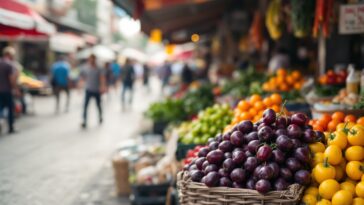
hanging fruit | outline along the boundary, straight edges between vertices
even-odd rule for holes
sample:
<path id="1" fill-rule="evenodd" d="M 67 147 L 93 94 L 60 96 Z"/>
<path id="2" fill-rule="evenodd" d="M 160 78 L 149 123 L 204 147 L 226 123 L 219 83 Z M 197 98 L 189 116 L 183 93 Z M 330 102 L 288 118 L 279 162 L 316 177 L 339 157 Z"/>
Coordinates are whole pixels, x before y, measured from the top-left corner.
<path id="1" fill-rule="evenodd" d="M 276 40 L 280 38 L 282 34 L 281 27 L 280 10 L 281 12 L 281 0 L 272 0 L 269 5 L 267 12 L 265 21 L 266 25 L 267 28 L 270 35 L 273 40 Z"/>
<path id="2" fill-rule="evenodd" d="M 262 28 L 262 18 L 261 14 L 257 11 L 256 13 L 255 11 L 254 17 L 249 33 L 251 42 L 256 49 L 259 50 L 261 49 L 263 43 Z"/>
<path id="3" fill-rule="evenodd" d="M 334 1 L 332 0 L 316 0 L 315 17 L 313 29 L 313 36 L 316 37 L 318 36 L 320 29 L 326 39 L 329 35 L 330 33 L 329 26 L 330 22 L 333 17 L 333 7 Z"/>
<path id="4" fill-rule="evenodd" d="M 315 1 L 316 0 L 304 0 L 306 1 L 298 0 L 292 0 L 291 7 L 291 20 L 294 33 L 294 36 L 298 38 L 302 38 L 307 36 L 311 31 L 312 27 L 312 23 L 314 15 Z"/>

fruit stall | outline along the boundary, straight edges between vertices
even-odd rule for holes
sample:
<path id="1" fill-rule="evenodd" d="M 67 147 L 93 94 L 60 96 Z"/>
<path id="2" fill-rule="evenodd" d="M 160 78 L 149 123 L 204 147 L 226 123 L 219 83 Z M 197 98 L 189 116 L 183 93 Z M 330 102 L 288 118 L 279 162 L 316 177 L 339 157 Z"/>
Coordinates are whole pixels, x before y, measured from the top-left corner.
<path id="1" fill-rule="evenodd" d="M 218 64 L 216 78 L 210 81 L 196 80 L 188 86 L 175 90 L 150 106 L 145 113 L 145 118 L 151 122 L 151 132 L 159 134 L 168 151 L 162 154 L 171 167 L 170 180 L 158 182 L 152 186 L 163 186 L 167 183 L 166 204 L 254 204 L 357 205 L 364 205 L 364 74 L 359 72 L 352 63 L 363 65 L 359 61 L 351 62 L 352 58 L 343 66 L 335 66 L 333 55 L 326 42 L 336 43 L 329 39 L 341 35 L 333 29 L 341 26 L 336 18 L 346 18 L 338 15 L 341 6 L 343 11 L 348 6 L 332 0 L 314 1 L 289 1 L 274 0 L 263 3 L 251 3 L 256 6 L 250 12 L 250 21 L 246 29 L 247 33 L 237 40 L 214 37 L 209 48 L 215 61 L 228 61 L 233 58 L 234 53 L 230 53 L 229 42 L 223 50 L 221 45 L 230 40 L 240 48 L 234 48 L 249 59 L 242 68 L 228 63 Z M 268 61 L 274 60 L 274 52 L 264 53 L 287 36 L 296 40 L 294 43 L 311 45 L 312 52 L 309 57 L 315 59 L 304 65 L 280 66 L 271 70 Z M 167 33 L 166 37 L 170 42 L 174 42 L 172 35 Z M 153 16 L 154 12 L 146 11 L 145 16 Z M 294 47 L 292 52 L 298 52 L 299 48 Z M 243 3 L 249 8 L 253 7 L 248 3 Z"/>

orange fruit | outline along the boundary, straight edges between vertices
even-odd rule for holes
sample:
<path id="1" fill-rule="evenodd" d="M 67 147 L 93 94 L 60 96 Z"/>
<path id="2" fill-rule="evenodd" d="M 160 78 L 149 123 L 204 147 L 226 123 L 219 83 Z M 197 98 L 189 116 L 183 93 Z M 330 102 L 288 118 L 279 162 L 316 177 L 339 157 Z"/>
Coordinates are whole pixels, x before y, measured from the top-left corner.
<path id="1" fill-rule="evenodd" d="M 302 83 L 298 82 L 296 82 L 296 84 L 295 82 L 293 86 L 295 90 L 300 90 L 302 86 Z"/>
<path id="2" fill-rule="evenodd" d="M 270 98 L 272 101 L 274 105 L 280 105 L 282 103 L 282 99 L 281 95 L 277 94 L 279 93 L 275 93 L 271 95 Z"/>
<path id="3" fill-rule="evenodd" d="M 239 121 L 246 120 L 251 120 L 252 119 L 252 115 L 248 112 L 243 112 L 239 117 Z"/>
<path id="4" fill-rule="evenodd" d="M 257 115 L 253 118 L 253 122 L 255 122 L 259 121 L 261 117 L 258 115 Z"/>
<path id="5" fill-rule="evenodd" d="M 335 131 L 337 126 L 337 125 L 341 122 L 335 119 L 334 119 L 330 121 L 327 126 L 327 130 L 331 132 Z"/>
<path id="6" fill-rule="evenodd" d="M 270 89 L 269 83 L 265 82 L 267 83 L 263 83 L 262 87 L 264 91 L 269 91 Z"/>
<path id="7" fill-rule="evenodd" d="M 244 100 L 241 100 L 238 104 L 238 108 L 243 111 L 247 111 L 251 106 L 250 103 Z"/>
<path id="8" fill-rule="evenodd" d="M 277 105 L 274 105 L 270 108 L 272 109 L 276 112 L 280 112 L 281 108 Z"/>
<path id="9" fill-rule="evenodd" d="M 257 102 L 262 100 L 261 96 L 257 94 L 254 94 L 250 97 L 249 102 L 253 105 Z"/>
<path id="10" fill-rule="evenodd" d="M 248 111 L 251 116 L 256 116 L 258 113 L 257 109 L 253 108 L 250 108 L 249 111 Z"/>
<path id="11" fill-rule="evenodd" d="M 334 112 L 331 117 L 333 117 L 331 118 L 340 122 L 344 122 L 343 121 L 345 117 L 345 114 L 342 112 L 336 111 L 338 112 Z"/>
<path id="12" fill-rule="evenodd" d="M 285 83 L 285 77 L 283 76 L 278 76 L 277 79 L 277 84 L 280 84 Z"/>
<path id="13" fill-rule="evenodd" d="M 279 87 L 281 91 L 289 91 L 290 87 L 284 82 L 280 84 Z"/>
<path id="14" fill-rule="evenodd" d="M 320 119 L 321 120 L 318 120 L 316 124 L 320 125 L 323 129 L 327 129 L 327 127 L 330 121 L 328 122 L 324 120 Z"/>
<path id="15" fill-rule="evenodd" d="M 294 78 L 290 75 L 286 77 L 286 80 L 287 84 L 292 85 L 296 82 L 295 81 Z"/>
<path id="16" fill-rule="evenodd" d="M 265 98 L 263 101 L 264 105 L 267 107 L 271 106 L 273 103 L 271 99 L 269 98 Z"/>
<path id="17" fill-rule="evenodd" d="M 254 106 L 255 109 L 261 111 L 259 110 L 264 110 L 266 106 L 264 104 L 262 101 L 259 101 L 255 103 Z"/>
<path id="18" fill-rule="evenodd" d="M 361 117 L 357 119 L 356 123 L 364 126 L 364 117 Z"/>
<path id="19" fill-rule="evenodd" d="M 301 78 L 301 73 L 299 71 L 295 70 L 291 73 L 291 77 L 292 76 L 294 80 L 297 80 Z"/>
<path id="20" fill-rule="evenodd" d="M 287 71 L 283 68 L 279 68 L 281 69 L 278 69 L 276 73 L 277 73 L 277 76 L 286 76 L 287 75 Z"/>
<path id="21" fill-rule="evenodd" d="M 317 123 L 313 125 L 313 130 L 324 132 L 326 130 L 319 124 Z"/>
<path id="22" fill-rule="evenodd" d="M 331 115 L 330 115 L 326 113 L 325 113 L 321 116 L 320 120 L 326 122 L 327 125 L 331 120 L 332 120 Z"/>
<path id="23" fill-rule="evenodd" d="M 348 115 L 344 118 L 344 122 L 354 122 L 355 124 L 356 120 L 356 117 L 353 115 Z"/>

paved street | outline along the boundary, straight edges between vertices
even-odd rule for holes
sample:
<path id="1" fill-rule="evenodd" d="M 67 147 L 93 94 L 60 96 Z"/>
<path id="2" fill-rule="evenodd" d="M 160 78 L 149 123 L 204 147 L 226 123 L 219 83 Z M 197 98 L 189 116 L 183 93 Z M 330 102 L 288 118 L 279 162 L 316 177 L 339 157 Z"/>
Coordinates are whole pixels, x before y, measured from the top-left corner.
<path id="1" fill-rule="evenodd" d="M 77 92 L 72 92 L 71 105 L 69 113 L 54 114 L 54 99 L 50 97 L 39 97 L 34 99 L 35 111 L 34 115 L 22 117 L 16 125 L 20 132 L 14 135 L 0 135 L 0 205 L 72 205 L 91 197 L 103 197 L 101 196 L 92 196 L 88 193 L 84 193 L 85 187 L 95 183 L 104 183 L 109 184 L 113 183 L 110 170 L 110 158 L 117 145 L 125 139 L 136 135 L 142 116 L 142 111 L 146 109 L 149 103 L 158 97 L 158 93 L 148 93 L 139 86 L 136 90 L 133 107 L 124 112 L 121 111 L 120 100 L 120 92 L 111 94 L 108 99 L 104 97 L 104 123 L 100 127 L 97 123 L 96 103 L 92 101 L 89 108 L 89 126 L 87 130 L 80 130 L 81 112 L 83 93 Z M 107 177 L 98 177 L 99 173 L 108 173 Z"/>

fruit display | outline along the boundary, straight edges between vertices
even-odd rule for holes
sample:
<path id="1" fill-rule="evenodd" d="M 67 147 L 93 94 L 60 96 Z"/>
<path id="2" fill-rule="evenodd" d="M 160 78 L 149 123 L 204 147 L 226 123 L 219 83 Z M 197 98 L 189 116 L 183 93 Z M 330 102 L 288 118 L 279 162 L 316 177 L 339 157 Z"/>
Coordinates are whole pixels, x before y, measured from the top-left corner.
<path id="1" fill-rule="evenodd" d="M 313 35 L 314 37 L 318 37 L 319 32 L 322 32 L 324 37 L 328 37 L 330 33 L 329 25 L 333 20 L 332 18 L 334 17 L 333 13 L 334 4 L 334 0 L 320 0 L 316 1 L 315 11 L 315 15 L 313 29 Z"/>
<path id="2" fill-rule="evenodd" d="M 336 126 L 336 129 L 329 133 L 326 133 L 324 138 L 319 142 L 315 142 L 309 145 L 313 157 L 312 166 L 314 166 L 312 173 L 312 177 L 313 181 L 310 187 L 306 190 L 303 199 L 304 204 L 326 204 L 339 205 L 364 204 L 364 126 L 360 124 L 355 124 L 355 119 L 349 116 L 347 119 L 345 124 L 340 124 Z M 332 116 L 337 118 L 338 114 Z M 340 118 L 344 117 L 341 113 Z M 363 119 L 359 120 L 362 124 Z M 328 119 L 329 115 L 324 117 Z"/>
<path id="3" fill-rule="evenodd" d="M 208 84 L 206 85 L 202 85 L 195 89 L 192 89 L 187 92 L 182 98 L 184 106 L 184 109 L 189 116 L 192 116 L 196 114 L 200 111 L 204 109 L 209 106 L 212 106 L 214 102 L 214 95 L 212 91 L 212 86 Z"/>
<path id="4" fill-rule="evenodd" d="M 315 1 L 313 0 L 308 0 L 304 1 L 298 0 L 295 0 L 291 1 L 291 19 L 294 36 L 298 38 L 302 38 L 308 36 L 311 32 L 312 27 L 312 23 L 314 15 Z"/>
<path id="5" fill-rule="evenodd" d="M 309 125 L 313 126 L 314 130 L 324 131 L 328 131 L 331 132 L 335 131 L 338 126 L 342 127 L 348 122 L 350 126 L 352 123 L 356 123 L 364 125 L 364 117 L 362 117 L 358 118 L 353 115 L 346 115 L 342 112 L 338 111 L 336 112 L 335 112 L 331 115 L 327 114 L 323 114 L 320 118 L 321 119 L 313 119 L 309 121 Z"/>
<path id="6" fill-rule="evenodd" d="M 242 100 L 239 102 L 234 110 L 234 117 L 230 125 L 225 128 L 226 131 L 230 129 L 235 125 L 240 122 L 244 120 L 250 120 L 254 122 L 256 122 L 263 116 L 263 112 L 266 108 L 270 108 L 274 110 L 275 112 L 279 112 L 280 111 L 280 107 L 282 103 L 282 99 L 281 95 L 275 93 L 263 99 L 260 95 L 255 94 L 250 97 L 246 100 Z"/>
<path id="7" fill-rule="evenodd" d="M 334 72 L 333 70 L 330 70 L 325 73 L 325 74 L 320 76 L 318 80 L 318 82 L 322 85 L 344 85 L 346 82 L 347 75 L 348 75 L 346 70 L 342 70 L 338 72 Z"/>
<path id="8" fill-rule="evenodd" d="M 191 163 L 191 161 L 195 160 L 198 156 L 198 152 L 199 154 L 200 150 L 203 150 L 207 148 L 206 146 L 195 146 L 195 148 L 188 150 L 188 151 L 184 159 L 183 160 L 183 165 L 185 165 Z"/>
<path id="9" fill-rule="evenodd" d="M 282 22 L 280 18 L 281 6 L 281 0 L 274 0 L 272 1 L 271 1 L 267 10 L 267 12 L 265 22 L 266 26 L 271 38 L 274 40 L 276 40 L 280 38 L 282 34 Z"/>
<path id="10" fill-rule="evenodd" d="M 243 188 L 255 190 L 262 194 L 265 194 L 272 190 L 286 190 L 290 184 L 299 184 L 303 186 L 309 185 L 311 181 L 310 167 L 311 157 L 308 144 L 323 136 L 323 132 L 315 131 L 307 124 L 308 120 L 307 116 L 301 113 L 293 114 L 291 117 L 276 113 L 273 109 L 266 109 L 263 113 L 262 117 L 258 122 L 254 123 L 248 120 L 244 120 L 235 126 L 229 131 L 224 134 L 219 134 L 214 138 L 209 139 L 207 147 L 199 151 L 197 158 L 183 168 L 189 173 L 192 181 L 204 183 L 207 187 L 214 187 L 219 186 L 226 187 Z"/>
<path id="11" fill-rule="evenodd" d="M 295 70 L 290 73 L 288 73 L 285 69 L 281 68 L 282 69 L 278 69 L 274 76 L 270 77 L 267 82 L 263 83 L 262 87 L 264 91 L 271 92 L 279 92 L 277 91 L 287 92 L 293 90 L 300 90 L 304 84 L 304 80 L 301 73 L 300 72 Z"/>
<path id="12" fill-rule="evenodd" d="M 338 92 L 340 93 L 334 97 L 332 101 L 334 103 L 339 104 L 346 105 L 350 107 L 352 107 L 356 104 L 357 104 L 359 100 L 359 96 L 356 94 L 352 93 L 348 93 L 346 89 L 342 89 Z"/>
<path id="13" fill-rule="evenodd" d="M 39 89 L 44 87 L 44 83 L 31 77 L 26 75 L 25 73 L 21 73 L 18 80 L 19 84 L 24 87 L 31 89 Z"/>
<path id="14" fill-rule="evenodd" d="M 226 125 L 231 121 L 233 114 L 231 110 L 230 111 L 230 106 L 226 104 L 222 105 L 218 104 L 214 104 L 216 105 L 207 108 L 199 113 L 197 118 L 191 122 L 191 127 L 190 132 L 185 135 L 180 137 L 180 141 L 184 144 L 205 144 L 209 138 L 214 137 L 217 133 L 221 133 Z"/>

